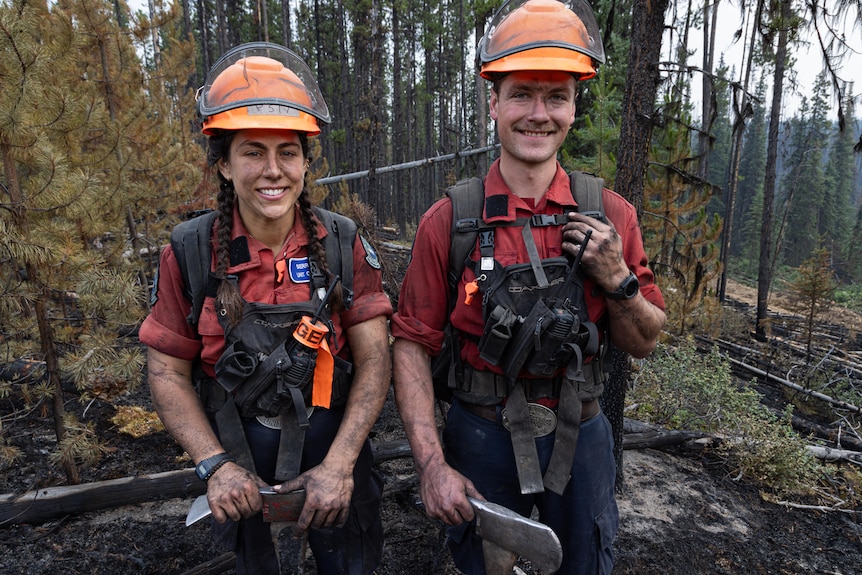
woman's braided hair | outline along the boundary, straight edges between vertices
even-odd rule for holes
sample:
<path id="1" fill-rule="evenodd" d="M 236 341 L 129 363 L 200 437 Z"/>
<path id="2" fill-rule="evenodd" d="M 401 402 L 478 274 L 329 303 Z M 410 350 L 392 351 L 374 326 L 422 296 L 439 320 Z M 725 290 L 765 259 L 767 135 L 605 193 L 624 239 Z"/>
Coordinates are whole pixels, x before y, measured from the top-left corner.
<path id="1" fill-rule="evenodd" d="M 236 200 L 236 195 L 233 182 L 225 178 L 216 167 L 218 160 L 228 157 L 231 142 L 236 132 L 232 131 L 223 131 L 208 138 L 207 163 L 216 173 L 219 183 L 219 191 L 217 195 L 218 224 L 215 275 L 220 281 L 216 299 L 217 308 L 221 314 L 226 316 L 231 326 L 237 325 L 242 319 L 244 301 L 241 296 L 237 283 L 227 276 L 227 270 L 230 264 L 230 252 L 234 207 Z M 310 200 L 307 180 L 297 202 L 300 217 L 309 239 L 309 248 L 313 253 L 309 255 L 321 269 L 326 279 L 327 288 L 332 280 L 332 275 L 328 267 L 325 249 L 318 235 L 318 219 L 313 212 Z M 342 305 L 341 285 L 334 289 L 329 301 L 329 307 L 333 310 L 340 310 Z M 304 158 L 309 159 L 310 149 L 307 135 L 303 132 L 297 132 Z"/>

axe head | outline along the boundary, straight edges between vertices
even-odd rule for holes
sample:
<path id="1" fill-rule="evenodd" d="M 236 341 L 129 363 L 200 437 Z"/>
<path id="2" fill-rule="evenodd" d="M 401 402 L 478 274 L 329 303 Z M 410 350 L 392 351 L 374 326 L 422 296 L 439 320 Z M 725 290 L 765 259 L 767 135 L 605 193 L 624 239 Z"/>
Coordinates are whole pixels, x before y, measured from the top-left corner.
<path id="1" fill-rule="evenodd" d="M 500 548 L 521 556 L 546 573 L 555 573 L 562 563 L 562 548 L 558 537 L 554 531 L 546 525 L 522 516 L 507 508 L 497 504 L 468 497 L 476 515 L 476 532 L 483 540 L 488 541 Z"/>

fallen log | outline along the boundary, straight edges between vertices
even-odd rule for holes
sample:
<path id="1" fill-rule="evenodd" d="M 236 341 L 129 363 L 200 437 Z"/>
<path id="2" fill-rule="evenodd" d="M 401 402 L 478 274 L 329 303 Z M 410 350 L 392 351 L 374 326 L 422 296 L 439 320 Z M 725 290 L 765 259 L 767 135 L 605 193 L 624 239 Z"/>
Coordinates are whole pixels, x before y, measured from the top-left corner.
<path id="1" fill-rule="evenodd" d="M 45 361 L 37 361 L 25 359 L 18 359 L 7 363 L 0 363 L 0 380 L 9 381 L 15 383 L 33 383 L 45 379 Z"/>
<path id="2" fill-rule="evenodd" d="M 728 357 L 726 359 L 732 364 L 760 377 L 764 378 L 771 382 L 777 383 L 801 393 L 828 403 L 834 407 L 862 414 L 862 408 L 833 398 L 826 395 L 804 387 L 782 378 L 776 376 L 732 358 Z"/>
<path id="3" fill-rule="evenodd" d="M 79 485 L 52 487 L 35 490 L 20 495 L 8 494 L 0 496 L 0 526 L 12 523 L 40 523 L 59 517 L 120 506 L 176 497 L 193 497 L 204 493 L 205 485 L 197 479 L 193 469 L 182 470 L 96 482 Z"/>
<path id="4" fill-rule="evenodd" d="M 862 465 L 862 453 L 855 451 L 841 449 L 837 449 L 824 446 L 807 445 L 808 452 L 815 457 L 824 461 L 831 462 L 844 461 Z"/>
<path id="5" fill-rule="evenodd" d="M 862 451 L 862 440 L 848 434 L 840 435 L 838 429 L 831 429 L 805 419 L 794 414 L 791 418 L 791 423 L 794 429 L 837 444 L 841 448 L 851 449 L 857 451 Z"/>
<path id="6" fill-rule="evenodd" d="M 205 485 L 197 479 L 192 468 L 182 470 L 69 486 L 50 487 L 19 494 L 0 495 L 0 525 L 24 523 L 40 523 L 67 515 L 73 515 L 125 505 L 132 505 L 148 501 L 186 497 L 190 498 L 205 493 Z M 372 443 L 372 451 L 375 462 L 412 456 L 407 439 L 386 442 Z"/>

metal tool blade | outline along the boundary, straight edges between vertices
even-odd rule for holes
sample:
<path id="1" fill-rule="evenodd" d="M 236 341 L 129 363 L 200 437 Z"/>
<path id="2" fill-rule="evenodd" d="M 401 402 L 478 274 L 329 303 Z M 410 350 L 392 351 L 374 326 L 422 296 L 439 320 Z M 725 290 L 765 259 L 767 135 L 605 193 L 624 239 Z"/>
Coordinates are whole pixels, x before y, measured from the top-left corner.
<path id="1" fill-rule="evenodd" d="M 208 516 L 212 513 L 208 503 L 207 496 L 205 495 L 201 495 L 196 498 L 192 504 L 188 512 L 185 523 L 187 527 Z"/>
<path id="2" fill-rule="evenodd" d="M 562 562 L 562 548 L 558 537 L 554 531 L 546 525 L 522 516 L 507 508 L 497 504 L 467 497 L 477 515 L 476 531 L 479 536 L 502 548 L 513 552 L 528 560 L 542 571 L 548 573 L 557 572 Z"/>

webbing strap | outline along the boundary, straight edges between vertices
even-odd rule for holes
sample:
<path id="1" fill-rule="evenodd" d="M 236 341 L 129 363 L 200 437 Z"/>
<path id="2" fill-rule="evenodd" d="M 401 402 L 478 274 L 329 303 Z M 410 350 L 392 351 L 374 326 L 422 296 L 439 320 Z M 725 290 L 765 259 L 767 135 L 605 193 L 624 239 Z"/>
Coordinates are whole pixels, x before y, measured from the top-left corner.
<path id="1" fill-rule="evenodd" d="M 540 259 L 532 232 L 530 220 L 528 220 L 522 228 L 522 236 L 526 246 L 532 268 L 539 288 L 546 288 L 549 284 Z"/>
<path id="2" fill-rule="evenodd" d="M 280 414 L 280 420 L 281 428 L 275 475 L 276 482 L 283 482 L 295 478 L 299 475 L 301 459 L 304 444 L 305 430 L 309 425 L 302 426 L 300 422 L 303 418 L 307 422 L 308 418 L 304 403 L 294 401 L 288 410 L 284 411 Z"/>
<path id="3" fill-rule="evenodd" d="M 542 493 L 544 489 L 541 472 L 530 415 L 522 385 L 517 383 L 510 394 L 506 406 L 507 417 L 520 485 L 521 494 L 529 494 Z"/>
<path id="4" fill-rule="evenodd" d="M 583 405 L 573 384 L 567 381 L 563 385 L 561 389 L 557 414 L 558 419 L 553 450 L 549 464 L 543 479 L 544 486 L 549 490 L 561 496 L 570 478 L 572 465 L 579 435 L 582 410 Z"/>
<path id="5" fill-rule="evenodd" d="M 242 422 L 235 402 L 230 397 L 215 415 L 219 435 L 219 439 L 226 452 L 236 459 L 236 464 L 257 475 L 252 455 L 243 428 Z"/>
<path id="6" fill-rule="evenodd" d="M 197 321 L 202 309 L 208 283 L 211 264 L 211 257 L 210 240 L 212 227 L 218 213 L 212 211 L 205 214 L 179 224 L 172 230 L 171 241 L 173 251 L 183 278 L 186 293 L 192 305 L 187 321 L 193 326 L 197 326 Z"/>

